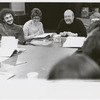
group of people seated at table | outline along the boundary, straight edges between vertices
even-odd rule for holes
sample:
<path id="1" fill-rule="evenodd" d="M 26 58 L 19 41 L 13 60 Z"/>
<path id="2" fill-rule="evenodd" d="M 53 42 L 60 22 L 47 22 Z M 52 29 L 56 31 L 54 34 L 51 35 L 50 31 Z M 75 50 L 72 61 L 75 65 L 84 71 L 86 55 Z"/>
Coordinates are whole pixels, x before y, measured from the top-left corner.
<path id="1" fill-rule="evenodd" d="M 14 13 L 11 9 L 5 8 L 1 10 L 0 14 L 1 18 L 0 29 L 0 37 L 3 36 L 16 36 L 14 37 L 18 38 L 20 44 L 25 44 L 25 41 L 29 40 L 34 39 L 35 36 L 39 35 L 44 33 L 44 30 L 43 25 L 41 21 L 42 17 L 42 11 L 38 8 L 33 8 L 31 12 L 31 19 L 24 24 L 23 27 L 19 27 L 21 26 L 15 24 L 14 21 Z M 60 20 L 60 21 L 57 28 L 55 33 L 62 35 L 60 36 L 66 36 L 64 37 L 71 36 L 80 36 L 87 37 L 87 31 L 85 27 L 83 22 L 79 19 L 76 18 L 73 11 L 69 9 L 67 9 L 64 13 L 64 18 Z M 90 15 L 91 22 L 99 20 L 100 20 L 100 15 L 97 14 L 99 13 L 95 14 L 91 16 Z M 95 18 L 95 20 L 93 19 Z M 94 15 L 94 18 L 93 17 Z"/>
<path id="2" fill-rule="evenodd" d="M 64 17 L 59 23 L 56 32 L 58 34 L 65 37 L 69 36 L 76 37 L 76 36 L 87 37 L 87 38 L 82 47 L 77 50 L 74 54 L 64 59 L 63 59 L 54 66 L 53 67 L 48 76 L 48 79 L 62 79 L 71 78 L 78 79 L 76 78 L 87 79 L 100 79 L 100 39 L 100 17 L 100 13 L 95 12 L 94 14 L 90 16 L 90 20 L 91 24 L 90 24 L 88 29 L 86 31 L 86 29 L 83 22 L 79 19 L 75 18 L 74 12 L 72 10 L 68 9 L 64 12 Z M 19 27 L 21 26 L 15 24 L 14 21 L 14 13 L 11 9 L 5 8 L 1 10 L 0 14 L 2 22 L 0 24 L 0 38 L 3 36 L 14 36 L 19 40 L 19 44 L 25 44 L 26 41 L 34 39 L 35 36 L 39 35 L 44 33 L 43 23 L 41 21 L 42 17 L 42 13 L 40 9 L 38 8 L 33 8 L 31 12 L 31 19 L 24 24 L 23 27 Z"/>
<path id="3" fill-rule="evenodd" d="M 88 32 L 87 34 L 87 38 L 82 47 L 78 49 L 75 53 L 70 56 L 63 59 L 61 61 L 54 65 L 49 74 L 48 77 L 49 80 L 67 79 L 100 79 L 100 21 L 95 21 L 97 22 L 92 23 L 89 27 L 87 31 Z"/>
<path id="4" fill-rule="evenodd" d="M 24 24 L 23 27 L 19 27 L 21 26 L 15 24 L 14 21 L 14 13 L 11 9 L 5 8 L 3 9 L 2 9 L 0 13 L 1 17 L 0 30 L 0 37 L 3 36 L 16 36 L 14 37 L 18 38 L 20 44 L 25 44 L 25 41 L 34 39 L 35 36 L 39 35 L 44 33 L 44 30 L 43 25 L 41 21 L 42 17 L 42 11 L 38 8 L 33 8 L 31 12 L 31 19 Z M 75 18 L 74 14 L 72 10 L 69 9 L 64 12 L 64 18 L 60 21 L 56 31 L 56 33 L 61 35 L 62 36 L 82 36 L 86 37 L 87 35 L 86 29 L 84 25 L 81 20 Z"/>

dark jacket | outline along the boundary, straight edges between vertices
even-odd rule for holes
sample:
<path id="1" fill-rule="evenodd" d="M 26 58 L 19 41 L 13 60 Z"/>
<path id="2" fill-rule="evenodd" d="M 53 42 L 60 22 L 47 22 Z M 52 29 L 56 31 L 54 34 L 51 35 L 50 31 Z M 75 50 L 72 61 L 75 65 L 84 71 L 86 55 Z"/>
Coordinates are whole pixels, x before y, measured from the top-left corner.
<path id="1" fill-rule="evenodd" d="M 20 26 L 15 24 L 11 25 L 9 25 L 4 23 L 0 23 L 0 39 L 2 35 L 3 36 L 15 36 L 15 39 L 16 37 L 19 41 L 18 40 L 19 44 L 24 44 L 25 43 L 23 30 L 21 26 L 20 28 Z"/>
<path id="2" fill-rule="evenodd" d="M 86 37 L 87 35 L 86 29 L 84 25 L 81 20 L 77 19 L 74 19 L 73 23 L 71 24 L 66 24 L 66 23 L 63 18 L 59 23 L 59 25 L 58 25 L 56 33 L 60 34 L 58 33 L 62 32 L 67 31 L 74 33 L 78 33 L 78 36 L 82 36 Z"/>

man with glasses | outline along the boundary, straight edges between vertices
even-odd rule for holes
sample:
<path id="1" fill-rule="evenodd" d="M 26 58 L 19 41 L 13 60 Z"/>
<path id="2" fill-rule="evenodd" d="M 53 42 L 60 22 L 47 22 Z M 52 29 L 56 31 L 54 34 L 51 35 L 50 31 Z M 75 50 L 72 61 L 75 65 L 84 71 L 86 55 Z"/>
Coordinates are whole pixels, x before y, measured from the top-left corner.
<path id="1" fill-rule="evenodd" d="M 33 8 L 31 12 L 31 20 L 27 21 L 24 25 L 23 27 L 24 35 L 26 41 L 29 40 L 33 39 L 35 36 L 45 33 L 44 32 L 42 21 L 41 23 L 40 21 L 42 17 L 42 13 L 41 10 L 37 8 Z"/>

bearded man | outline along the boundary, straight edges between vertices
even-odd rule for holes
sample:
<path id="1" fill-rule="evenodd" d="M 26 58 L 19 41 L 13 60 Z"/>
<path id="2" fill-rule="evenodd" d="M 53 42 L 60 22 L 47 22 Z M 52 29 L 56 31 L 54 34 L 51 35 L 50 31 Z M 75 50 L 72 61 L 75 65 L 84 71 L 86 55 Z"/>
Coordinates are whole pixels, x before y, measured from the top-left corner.
<path id="1" fill-rule="evenodd" d="M 21 44 L 25 44 L 24 34 L 23 31 L 22 27 L 20 27 L 20 26 L 15 24 L 14 21 L 14 16 L 15 18 L 14 13 L 11 9 L 7 8 L 3 8 L 5 9 L 2 9 L 0 13 L 1 17 L 1 21 L 2 21 L 0 24 L 0 38 L 3 36 L 13 36 L 18 39 L 18 43 Z"/>
<path id="2" fill-rule="evenodd" d="M 59 25 L 58 25 L 56 33 L 60 34 L 62 36 L 79 36 L 86 37 L 87 35 L 86 29 L 84 25 L 81 20 L 75 18 L 74 14 L 72 10 L 69 9 L 65 11 L 64 14 L 64 18 L 60 20 L 62 21 L 59 22 Z"/>

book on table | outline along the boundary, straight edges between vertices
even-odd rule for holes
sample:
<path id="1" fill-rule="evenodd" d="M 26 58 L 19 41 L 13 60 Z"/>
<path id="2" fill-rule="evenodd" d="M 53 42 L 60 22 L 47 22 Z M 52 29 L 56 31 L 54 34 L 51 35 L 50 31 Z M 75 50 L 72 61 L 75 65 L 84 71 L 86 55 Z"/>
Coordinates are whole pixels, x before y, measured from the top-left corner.
<path id="1" fill-rule="evenodd" d="M 45 33 L 38 35 L 34 37 L 34 39 L 38 39 L 41 38 L 39 39 L 49 38 L 53 36 L 53 33 Z"/>
<path id="2" fill-rule="evenodd" d="M 45 33 L 35 36 L 33 40 L 31 40 L 30 44 L 36 45 L 39 46 L 43 45 L 44 46 L 50 45 L 52 42 L 53 41 L 49 41 L 49 37 L 50 39 L 52 37 L 54 33 Z"/>
<path id="3" fill-rule="evenodd" d="M 53 42 L 51 41 L 49 41 L 39 40 L 33 40 L 29 43 L 37 46 L 42 46 L 40 45 L 45 46 L 49 45 Z"/>

